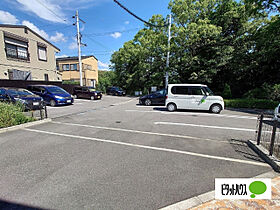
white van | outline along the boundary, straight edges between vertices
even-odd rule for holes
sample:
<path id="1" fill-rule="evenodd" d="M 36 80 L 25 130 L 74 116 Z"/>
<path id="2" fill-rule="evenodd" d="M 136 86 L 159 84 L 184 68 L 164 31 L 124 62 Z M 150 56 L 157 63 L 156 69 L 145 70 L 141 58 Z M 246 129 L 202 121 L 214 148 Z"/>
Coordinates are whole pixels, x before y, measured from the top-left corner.
<path id="1" fill-rule="evenodd" d="M 280 104 L 275 108 L 274 113 L 274 120 L 278 120 L 280 123 Z"/>
<path id="2" fill-rule="evenodd" d="M 196 84 L 169 84 L 168 87 L 165 105 L 170 112 L 175 111 L 176 109 L 180 109 L 203 110 L 208 110 L 214 113 L 220 113 L 224 108 L 224 102 L 222 97 L 220 96 L 214 96 L 213 92 L 206 86 L 208 85 Z"/>

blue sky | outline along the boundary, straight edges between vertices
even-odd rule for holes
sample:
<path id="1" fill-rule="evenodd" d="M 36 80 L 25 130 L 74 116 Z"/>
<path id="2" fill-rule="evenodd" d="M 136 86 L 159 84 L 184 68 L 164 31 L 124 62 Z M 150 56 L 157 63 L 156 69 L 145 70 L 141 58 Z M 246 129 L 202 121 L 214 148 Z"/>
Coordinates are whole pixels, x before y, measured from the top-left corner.
<path id="1" fill-rule="evenodd" d="M 57 56 L 77 56 L 77 50 L 75 37 L 76 33 L 76 27 L 71 24 L 75 21 L 72 18 L 77 8 L 79 10 L 80 18 L 84 20 L 87 24 L 81 24 L 82 34 L 82 42 L 87 44 L 87 47 L 82 47 L 82 54 L 85 55 L 93 54 L 99 59 L 99 69 L 108 69 L 112 52 L 118 50 L 127 41 L 132 39 L 139 29 L 143 27 L 143 23 L 127 13 L 111 0 L 0 0 L 0 23 L 5 24 L 9 24 L 26 25 L 50 41 L 62 50 Z M 165 16 L 169 13 L 168 6 L 169 0 L 120 0 L 118 1 L 143 19 L 148 20 L 154 14 L 161 14 Z"/>

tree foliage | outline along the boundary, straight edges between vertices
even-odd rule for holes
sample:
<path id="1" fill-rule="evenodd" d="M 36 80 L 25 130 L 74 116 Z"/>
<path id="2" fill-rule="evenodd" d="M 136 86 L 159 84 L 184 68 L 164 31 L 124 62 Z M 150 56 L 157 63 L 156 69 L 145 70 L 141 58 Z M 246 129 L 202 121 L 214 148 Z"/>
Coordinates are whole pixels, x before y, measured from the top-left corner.
<path id="1" fill-rule="evenodd" d="M 203 83 L 207 84 L 216 91 L 223 92 L 225 86 L 230 86 L 233 97 L 239 97 L 247 92 L 260 86 L 265 83 L 272 85 L 280 83 L 279 71 L 280 67 L 280 26 L 279 16 L 274 12 L 279 10 L 279 1 L 265 0 L 267 1 L 251 0 L 240 1 L 228 0 L 170 0 L 169 7 L 173 19 L 171 31 L 170 64 L 168 71 L 170 75 L 170 82 L 187 83 Z M 113 54 L 111 60 L 113 69 L 116 74 L 116 81 L 122 87 L 130 91 L 139 90 L 144 91 L 152 86 L 164 86 L 164 75 L 166 70 L 167 38 L 167 28 L 153 27 L 146 25 L 144 29 L 140 30 L 131 41 L 126 42 L 123 47 Z M 167 22 L 167 18 L 160 15 L 154 15 L 149 21 L 154 24 L 163 25 Z"/>

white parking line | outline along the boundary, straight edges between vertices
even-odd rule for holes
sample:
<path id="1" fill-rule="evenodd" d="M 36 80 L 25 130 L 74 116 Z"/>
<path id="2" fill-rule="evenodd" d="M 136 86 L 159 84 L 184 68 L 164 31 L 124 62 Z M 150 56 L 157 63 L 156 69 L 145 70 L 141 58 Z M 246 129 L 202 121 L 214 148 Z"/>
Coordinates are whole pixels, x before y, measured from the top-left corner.
<path id="1" fill-rule="evenodd" d="M 107 130 L 119 131 L 126 132 L 136 133 L 152 135 L 163 136 L 179 138 L 188 139 L 193 139 L 197 140 L 210 141 L 222 143 L 229 143 L 228 141 L 218 140 L 203 138 L 189 136 L 173 134 L 159 133 L 151 132 L 136 130 L 125 129 L 121 128 L 105 127 L 99 126 L 87 125 L 71 123 L 65 123 L 52 121 L 51 123 L 58 124 L 74 126 L 78 126 L 83 127 L 100 129 Z"/>
<path id="2" fill-rule="evenodd" d="M 254 129 L 237 128 L 233 127 L 227 127 L 215 126 L 203 125 L 191 124 L 183 123 L 167 122 L 154 122 L 154 124 L 159 125 L 177 125 L 182 126 L 199 127 L 215 129 L 233 130 L 243 131 L 252 132 L 256 132 L 256 130 Z"/>
<path id="3" fill-rule="evenodd" d="M 193 112 L 176 112 L 158 111 L 151 111 L 133 110 L 126 110 L 124 111 L 131 112 L 135 112 L 152 113 L 156 113 L 170 115 L 180 115 L 197 116 L 203 116 L 216 117 L 233 118 L 242 119 L 257 120 L 257 117 L 245 116 L 240 115 L 236 115 L 218 114 L 203 113 Z"/>
<path id="4" fill-rule="evenodd" d="M 113 104 L 112 103 L 113 106 L 122 105 L 130 102 L 136 100 L 134 99 L 129 99 L 131 100 L 126 101 Z"/>
<path id="5" fill-rule="evenodd" d="M 135 144 L 122 142 L 115 141 L 111 140 L 103 139 L 88 137 L 74 135 L 59 133 L 52 132 L 39 130 L 25 128 L 22 130 L 24 130 L 32 132 L 42 133 L 52 135 L 67 137 L 71 138 L 88 140 L 92 141 L 108 143 L 126 146 L 139 148 L 153 150 L 167 152 L 181 154 L 205 158 L 212 159 L 227 161 L 253 165 L 270 167 L 267 164 L 263 163 L 245 160 L 238 159 L 225 157 L 215 156 L 192 152 L 177 150 L 165 148 L 148 146 Z"/>

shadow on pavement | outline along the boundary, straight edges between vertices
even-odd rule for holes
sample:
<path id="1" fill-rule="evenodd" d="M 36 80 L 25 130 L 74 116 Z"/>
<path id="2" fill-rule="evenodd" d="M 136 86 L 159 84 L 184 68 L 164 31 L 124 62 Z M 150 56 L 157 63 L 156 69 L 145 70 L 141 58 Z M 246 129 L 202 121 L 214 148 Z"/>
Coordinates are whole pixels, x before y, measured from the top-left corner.
<path id="1" fill-rule="evenodd" d="M 263 114 L 273 115 L 273 110 L 269 110 L 255 109 L 239 108 L 225 108 L 225 110 L 233 111 L 236 112 L 240 112 L 250 114 L 260 114 L 265 113 Z"/>
<path id="2" fill-rule="evenodd" d="M 187 112 L 196 113 L 207 113 L 211 114 L 209 111 L 199 110 L 182 109 L 178 110 L 174 111 L 176 112 L 181 113 Z M 153 110 L 158 111 L 164 111 L 169 112 L 166 107 L 154 107 Z"/>
<path id="3" fill-rule="evenodd" d="M 43 210 L 43 208 L 41 208 L 30 206 L 25 204 L 21 204 L 9 201 L 4 200 L 0 200 L 0 209 L 3 210 L 12 210 L 10 209 L 15 210 Z"/>
<path id="4" fill-rule="evenodd" d="M 264 163 L 266 162 L 260 157 L 247 145 L 247 141 L 235 139 L 231 139 L 229 142 L 232 147 L 233 147 L 235 151 L 244 157 L 248 159 Z"/>

